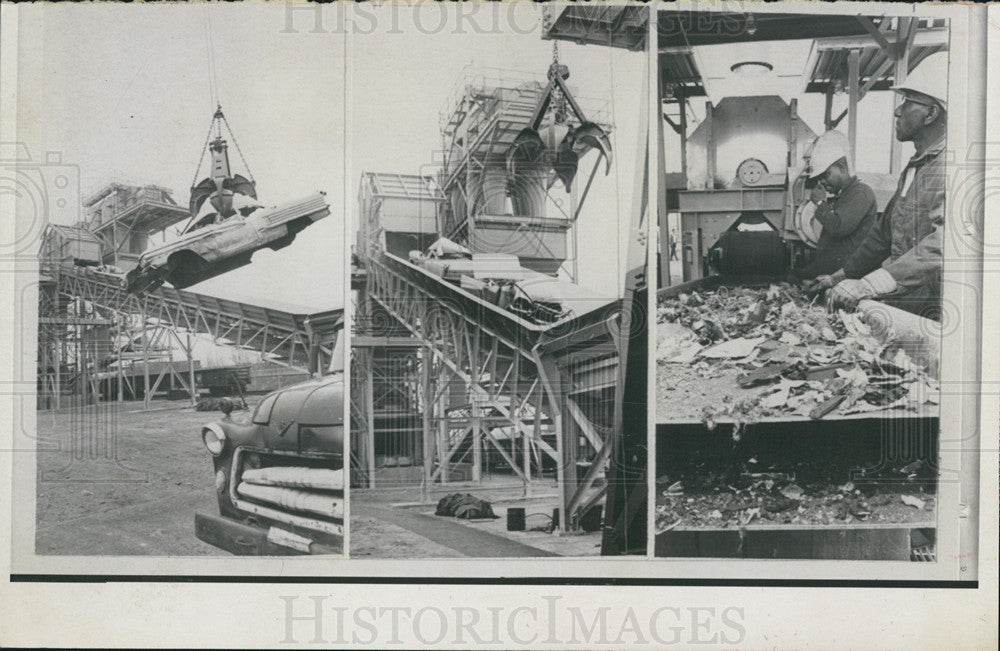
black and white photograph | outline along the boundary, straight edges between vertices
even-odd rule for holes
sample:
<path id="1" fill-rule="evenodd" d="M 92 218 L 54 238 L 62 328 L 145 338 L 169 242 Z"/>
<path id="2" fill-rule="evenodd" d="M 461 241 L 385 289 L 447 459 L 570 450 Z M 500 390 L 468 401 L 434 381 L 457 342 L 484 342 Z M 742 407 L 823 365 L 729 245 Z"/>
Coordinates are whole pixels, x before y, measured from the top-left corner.
<path id="1" fill-rule="evenodd" d="M 44 50 L 21 58 L 25 105 L 37 100 L 37 110 L 23 124 L 24 142 L 3 143 L 19 161 L 33 155 L 36 167 L 17 173 L 19 220 L 37 220 L 37 328 L 35 554 L 41 556 L 142 556 L 343 554 L 344 470 L 343 218 L 331 211 L 331 199 L 340 192 L 342 126 L 301 105 L 337 105 L 344 81 L 335 71 L 319 75 L 296 62 L 298 43 L 282 39 L 271 14 L 246 7 L 239 22 L 209 6 L 101 13 L 79 8 L 37 7 Z M 311 42 L 313 58 L 327 54 L 323 43 Z"/>
<path id="2" fill-rule="evenodd" d="M 645 150 L 645 11 L 644 7 L 515 6 L 499 29 L 484 35 L 464 31 L 453 13 L 438 34 L 425 34 L 398 6 L 374 12 L 384 37 L 353 39 L 352 178 L 359 182 L 351 276 L 356 309 L 351 341 L 352 374 L 351 401 L 352 558 L 381 557 L 586 556 L 646 553 L 645 242 L 635 235 L 643 227 Z M 410 53 L 407 59 L 378 57 L 386 43 Z M 408 28 L 392 34 L 392 11 Z M 634 304 L 644 318 L 624 317 Z"/>
<path id="3" fill-rule="evenodd" d="M 1000 434 L 1000 132 L 989 119 L 1000 105 L 1000 6 L 977 3 L 822 1 L 471 0 L 79 2 L 0 0 L 0 312 L 0 646 L 14 648 L 574 648 L 879 649 L 996 648 Z"/>
<path id="4" fill-rule="evenodd" d="M 660 14 L 659 89 L 663 112 L 659 127 L 665 162 L 659 206 L 658 291 L 656 299 L 656 556 L 692 557 L 934 561 L 941 513 L 938 482 L 955 480 L 939 461 L 941 331 L 954 314 L 942 314 L 943 239 L 959 232 L 945 224 L 948 99 L 949 20 L 918 15 L 824 15 L 668 12 Z"/>

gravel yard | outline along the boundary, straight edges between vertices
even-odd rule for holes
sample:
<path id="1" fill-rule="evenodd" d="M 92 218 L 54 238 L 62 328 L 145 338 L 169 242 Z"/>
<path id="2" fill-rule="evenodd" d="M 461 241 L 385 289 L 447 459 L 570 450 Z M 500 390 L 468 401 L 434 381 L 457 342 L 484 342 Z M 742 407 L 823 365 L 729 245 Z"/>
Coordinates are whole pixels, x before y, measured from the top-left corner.
<path id="1" fill-rule="evenodd" d="M 211 460 L 199 437 L 201 426 L 221 416 L 218 412 L 198 412 L 187 402 L 155 401 L 151 410 L 143 412 L 141 403 L 105 404 L 88 407 L 82 411 L 38 412 L 39 447 L 37 473 L 36 551 L 40 555 L 130 555 L 181 556 L 226 555 L 222 551 L 195 538 L 194 511 L 217 512 Z"/>

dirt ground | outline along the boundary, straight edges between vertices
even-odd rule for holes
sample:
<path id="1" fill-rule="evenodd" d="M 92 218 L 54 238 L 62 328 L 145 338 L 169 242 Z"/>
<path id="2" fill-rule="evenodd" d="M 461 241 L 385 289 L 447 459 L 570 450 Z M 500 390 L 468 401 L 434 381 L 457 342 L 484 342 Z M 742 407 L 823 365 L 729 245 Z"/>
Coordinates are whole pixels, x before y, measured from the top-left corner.
<path id="1" fill-rule="evenodd" d="M 200 440 L 200 426 L 220 417 L 219 412 L 198 412 L 187 402 L 155 401 L 149 411 L 142 411 L 142 403 L 104 404 L 88 407 L 83 411 L 38 412 L 39 450 L 37 472 L 36 552 L 40 555 L 160 555 L 183 556 L 222 555 L 226 553 L 197 539 L 194 533 L 194 511 L 217 512 L 211 459 Z"/>
<path id="2" fill-rule="evenodd" d="M 419 487 L 390 489 L 353 489 L 351 495 L 351 558 L 428 558 L 489 557 L 595 556 L 600 554 L 601 532 L 562 535 L 543 530 L 550 524 L 552 511 L 559 503 L 555 483 L 538 481 L 532 488 L 532 497 L 524 498 L 522 484 L 484 480 L 484 484 L 451 484 L 446 490 L 434 489 L 426 503 L 419 502 Z M 454 492 L 472 494 L 490 502 L 497 519 L 466 520 L 434 515 L 437 499 Z M 510 532 L 506 530 L 506 511 L 514 506 L 526 509 L 526 532 Z"/>

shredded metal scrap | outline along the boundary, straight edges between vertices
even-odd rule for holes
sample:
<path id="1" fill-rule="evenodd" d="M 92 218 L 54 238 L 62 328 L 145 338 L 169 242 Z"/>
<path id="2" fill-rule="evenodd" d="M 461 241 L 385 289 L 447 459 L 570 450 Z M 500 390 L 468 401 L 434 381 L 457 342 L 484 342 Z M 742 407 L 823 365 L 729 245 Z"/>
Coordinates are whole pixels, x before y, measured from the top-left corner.
<path id="1" fill-rule="evenodd" d="M 711 379 L 736 371 L 736 384 L 741 388 L 760 387 L 755 393 L 738 398 L 727 396 L 720 404 L 706 407 L 701 419 L 711 427 L 721 418 L 734 419 L 738 424 L 751 423 L 762 418 L 794 415 L 820 418 L 832 413 L 841 415 L 888 410 L 914 410 L 924 403 L 938 403 L 938 383 L 924 368 L 914 363 L 889 332 L 875 333 L 857 314 L 840 311 L 833 315 L 809 301 L 796 287 L 783 283 L 760 289 L 723 287 L 713 292 L 694 292 L 660 300 L 657 313 L 659 331 L 657 353 L 658 363 L 690 366 L 700 378 Z"/>

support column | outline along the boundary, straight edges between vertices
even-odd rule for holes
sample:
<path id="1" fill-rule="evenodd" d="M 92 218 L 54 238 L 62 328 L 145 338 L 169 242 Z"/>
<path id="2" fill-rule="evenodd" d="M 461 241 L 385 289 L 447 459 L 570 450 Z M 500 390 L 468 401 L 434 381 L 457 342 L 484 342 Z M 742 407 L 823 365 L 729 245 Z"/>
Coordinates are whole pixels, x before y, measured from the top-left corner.
<path id="1" fill-rule="evenodd" d="M 433 455 L 432 404 L 434 392 L 432 384 L 431 354 L 428 348 L 420 349 L 421 383 L 423 391 L 422 408 L 422 439 L 423 461 L 423 476 L 421 500 L 425 502 L 429 500 L 429 492 L 433 467 Z"/>
<path id="2" fill-rule="evenodd" d="M 119 325 L 117 347 L 116 351 L 117 365 L 117 399 L 118 403 L 123 403 L 124 399 L 124 374 L 122 354 L 121 335 L 124 328 L 123 325 Z M 119 315 L 119 324 L 123 322 L 125 317 Z"/>
<path id="3" fill-rule="evenodd" d="M 470 413 L 472 424 L 473 461 L 472 478 L 474 483 L 482 484 L 482 430 L 483 426 L 479 401 L 479 394 L 477 390 L 480 385 L 479 350 L 480 330 L 476 329 L 472 341 L 467 343 L 470 347 L 468 356 L 471 373 L 470 381 L 471 385 L 468 389 L 468 398 L 471 402 L 471 408 Z"/>
<path id="4" fill-rule="evenodd" d="M 706 189 L 710 190 L 714 189 L 716 168 L 715 151 L 715 146 L 713 130 L 713 106 L 711 101 L 706 101 L 706 116 L 704 122 L 706 130 L 706 149 L 707 155 L 706 176 Z"/>
<path id="5" fill-rule="evenodd" d="M 365 460 L 367 471 L 369 488 L 375 488 L 375 440 L 374 390 L 373 351 L 370 349 L 365 351 L 364 360 L 365 373 L 364 396 L 365 419 L 367 424 L 366 433 Z"/>
<path id="6" fill-rule="evenodd" d="M 444 364 L 439 364 L 434 392 L 436 397 L 434 406 L 437 419 L 437 457 L 440 468 L 440 483 L 445 484 L 450 481 L 449 465 L 450 461 L 447 457 L 449 450 L 449 425 L 447 411 L 448 401 L 450 390 L 449 384 L 450 376 Z"/>
<path id="7" fill-rule="evenodd" d="M 537 397 L 534 403 L 534 416 L 532 434 L 533 438 L 532 453 L 533 457 L 536 447 L 533 442 L 541 440 L 541 420 L 544 401 L 544 391 L 540 382 L 536 390 Z M 539 457 L 539 476 L 544 477 L 542 461 Z M 527 491 L 529 498 L 531 494 L 531 488 L 529 484 Z"/>
<path id="8" fill-rule="evenodd" d="M 832 112 L 834 92 L 832 82 L 827 87 L 825 94 L 824 125 L 824 130 L 829 131 L 832 127 Z"/>
<path id="9" fill-rule="evenodd" d="M 555 363 L 536 354 L 536 362 L 541 382 L 549 403 L 549 413 L 556 437 L 556 448 L 559 459 L 557 463 L 557 480 L 560 492 L 559 526 L 561 531 L 567 532 L 577 527 L 568 509 L 576 490 L 576 447 L 570 419 L 564 418 L 563 411 L 564 391 L 566 387 L 562 381 L 560 372 Z"/>
<path id="10" fill-rule="evenodd" d="M 198 394 L 195 379 L 195 372 L 192 340 L 190 330 L 186 335 L 186 346 L 185 351 L 188 363 L 188 371 L 189 389 L 192 406 L 196 406 Z"/>
<path id="11" fill-rule="evenodd" d="M 58 410 L 61 406 L 62 383 L 61 374 L 61 367 L 62 361 L 65 356 L 65 344 L 60 336 L 59 340 L 56 344 L 57 355 L 55 361 L 55 385 L 54 389 L 55 395 L 55 408 Z"/>
<path id="12" fill-rule="evenodd" d="M 149 339 L 146 318 L 145 308 L 143 307 L 141 314 L 141 329 L 143 345 L 143 369 L 144 391 L 143 402 L 144 400 L 144 409 L 149 409 L 150 405 L 150 389 L 149 366 Z"/>
<path id="13" fill-rule="evenodd" d="M 850 150 L 850 161 L 853 169 L 855 169 L 856 155 L 857 125 L 857 113 L 859 96 L 860 50 L 854 49 L 850 51 L 848 60 L 849 76 L 849 96 L 848 119 L 848 135 Z"/>

